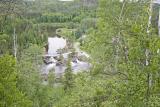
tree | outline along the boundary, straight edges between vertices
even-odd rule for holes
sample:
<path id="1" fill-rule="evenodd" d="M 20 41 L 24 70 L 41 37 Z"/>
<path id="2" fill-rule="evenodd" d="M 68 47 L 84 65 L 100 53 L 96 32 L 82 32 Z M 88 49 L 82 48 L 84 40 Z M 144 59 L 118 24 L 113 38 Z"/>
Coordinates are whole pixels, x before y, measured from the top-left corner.
<path id="1" fill-rule="evenodd" d="M 152 71 L 152 75 L 157 76 L 159 63 L 159 58 L 156 52 L 156 48 L 157 50 L 159 45 L 159 40 L 157 36 L 154 32 L 154 28 L 152 28 L 151 33 L 152 36 L 149 37 L 146 31 L 148 24 L 148 13 L 147 8 L 148 10 L 150 4 L 147 1 L 143 2 L 142 1 L 138 2 L 129 2 L 124 0 L 122 4 L 119 0 L 112 1 L 114 0 L 101 0 L 99 5 L 98 14 L 97 30 L 90 33 L 88 39 L 86 39 L 86 49 L 91 53 L 94 60 L 94 67 L 93 71 L 97 73 L 97 75 L 103 74 L 103 76 L 114 78 L 114 83 L 112 86 L 112 95 L 109 100 L 103 101 L 107 104 L 111 103 L 116 105 L 117 107 L 122 106 L 131 106 L 135 107 L 139 106 L 143 107 L 144 106 L 159 106 L 158 102 L 159 100 L 157 94 L 153 94 L 154 90 L 153 87 L 159 88 L 159 85 L 152 83 L 152 87 L 149 92 L 152 97 L 150 100 L 147 94 L 148 87 L 147 89 L 148 83 L 146 83 L 147 79 L 147 74 Z M 151 54 L 149 58 L 150 65 L 145 67 L 145 62 L 146 58 L 145 51 L 146 48 L 149 48 L 149 50 L 153 50 L 148 54 Z M 157 78 L 152 78 L 155 83 L 159 82 L 155 79 Z M 155 97 L 155 102 L 150 103 L 151 99 L 152 102 Z M 157 41 L 155 42 L 152 41 Z"/>
<path id="2" fill-rule="evenodd" d="M 10 41 L 11 43 L 9 36 L 10 35 L 3 34 L 1 35 L 0 36 L 0 54 L 4 54 L 8 52 L 10 52 L 9 48 L 11 44 Z"/>
<path id="3" fill-rule="evenodd" d="M 19 0 L 1 0 L 0 3 L 0 15 L 4 16 L 8 15 L 15 14 L 19 15 L 20 9 L 20 4 L 22 6 L 23 5 L 23 1 Z M 22 10 L 22 7 L 21 8 Z"/>
<path id="4" fill-rule="evenodd" d="M 55 81 L 55 72 L 52 70 L 51 70 L 48 75 L 48 85 L 53 88 Z"/>
<path id="5" fill-rule="evenodd" d="M 72 70 L 71 66 L 71 62 L 72 61 L 68 60 L 67 65 L 67 67 L 65 71 L 64 78 L 64 90 L 66 90 L 66 91 L 72 88 L 74 84 L 74 79 Z"/>
<path id="6" fill-rule="evenodd" d="M 37 96 L 38 91 L 41 86 L 41 82 L 40 71 L 39 67 L 41 63 L 42 65 L 42 60 L 40 54 L 41 56 L 41 49 L 40 47 L 36 45 L 33 45 L 31 46 L 27 49 L 23 50 L 23 52 L 17 63 L 17 67 L 19 71 L 18 74 L 18 79 L 17 83 L 18 83 L 17 85 L 19 89 L 20 90 L 26 94 L 31 101 L 33 101 L 33 105 L 35 105 Z"/>
<path id="7" fill-rule="evenodd" d="M 3 55 L 5 56 L 0 57 L 0 97 L 1 95 L 0 100 L 0 106 L 3 107 L 14 107 L 12 106 L 21 107 L 32 107 L 32 102 L 25 97 L 25 95 L 20 91 L 19 90 L 17 87 L 17 73 L 18 73 L 16 69 L 16 64 L 15 59 L 11 56 L 7 55 Z"/>

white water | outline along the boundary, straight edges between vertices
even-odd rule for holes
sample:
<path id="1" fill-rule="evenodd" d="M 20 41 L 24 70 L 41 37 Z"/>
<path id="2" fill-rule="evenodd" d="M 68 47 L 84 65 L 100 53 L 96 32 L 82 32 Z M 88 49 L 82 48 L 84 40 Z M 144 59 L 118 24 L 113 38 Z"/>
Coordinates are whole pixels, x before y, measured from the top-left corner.
<path id="1" fill-rule="evenodd" d="M 57 54 L 55 55 L 60 55 L 57 52 L 58 49 L 63 49 L 66 45 L 67 44 L 65 39 L 56 37 L 52 38 L 50 38 L 52 37 L 48 38 L 48 44 L 49 46 L 48 55 L 52 55 L 50 56 Z M 54 69 L 55 71 L 55 76 L 58 77 L 62 75 L 63 74 L 64 74 L 66 67 L 65 65 L 56 65 L 57 61 L 52 57 L 51 56 L 50 60 L 52 63 L 45 65 L 45 68 L 44 66 L 42 74 L 48 74 L 50 70 Z M 76 62 L 72 62 L 71 60 L 71 66 L 74 74 L 75 74 L 79 73 L 77 72 L 88 71 L 91 66 L 88 62 L 78 61 L 80 60 L 76 59 Z M 74 47 L 79 56 L 86 56 L 88 59 L 89 55 L 85 52 L 81 51 L 79 48 L 79 44 L 77 41 L 74 45 Z M 72 52 L 68 52 L 63 54 L 64 59 L 68 59 L 68 55 Z"/>
<path id="2" fill-rule="evenodd" d="M 51 55 L 57 54 L 57 50 L 60 49 L 66 48 L 65 47 L 67 43 L 66 44 L 66 39 L 62 38 L 55 37 L 53 38 L 49 37 L 48 40 L 48 45 L 49 49 L 48 50 L 48 54 Z"/>

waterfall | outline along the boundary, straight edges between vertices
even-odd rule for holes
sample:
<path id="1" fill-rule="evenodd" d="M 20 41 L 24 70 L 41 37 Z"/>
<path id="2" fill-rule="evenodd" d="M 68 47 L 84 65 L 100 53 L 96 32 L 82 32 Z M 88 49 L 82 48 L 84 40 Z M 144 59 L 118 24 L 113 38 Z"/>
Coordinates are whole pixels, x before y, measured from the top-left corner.
<path id="1" fill-rule="evenodd" d="M 66 44 L 66 39 L 55 37 L 53 38 L 49 37 L 48 40 L 48 54 L 51 55 L 57 54 L 57 50 L 60 49 L 66 48 L 65 47 L 67 43 Z"/>
<path id="2" fill-rule="evenodd" d="M 50 58 L 48 60 L 49 63 L 45 65 L 44 69 L 43 70 L 42 74 L 44 74 L 48 75 L 49 71 L 53 69 L 54 69 L 55 73 L 55 76 L 58 77 L 59 77 L 64 74 L 66 68 L 66 64 L 62 64 L 60 63 L 59 65 L 59 61 L 55 58 L 59 58 L 60 56 L 61 55 L 57 52 L 60 48 L 61 49 L 65 48 L 67 44 L 67 40 L 63 38 L 55 37 L 49 37 L 48 40 L 48 50 L 47 55 L 44 55 Z M 92 65 L 87 62 L 79 61 L 77 57 L 75 57 L 73 62 L 73 58 L 71 61 L 71 66 L 74 74 L 77 74 L 78 72 L 85 71 L 89 70 L 89 69 L 91 66 Z M 84 56 L 88 58 L 89 58 L 89 55 L 85 52 L 84 52 L 79 49 L 79 45 L 76 45 L 79 43 L 75 43 L 75 47 L 74 45 L 73 49 L 74 47 L 79 56 Z M 73 53 L 69 51 L 70 52 L 62 53 L 61 54 L 63 57 L 65 61 L 63 62 L 67 62 L 69 54 Z"/>

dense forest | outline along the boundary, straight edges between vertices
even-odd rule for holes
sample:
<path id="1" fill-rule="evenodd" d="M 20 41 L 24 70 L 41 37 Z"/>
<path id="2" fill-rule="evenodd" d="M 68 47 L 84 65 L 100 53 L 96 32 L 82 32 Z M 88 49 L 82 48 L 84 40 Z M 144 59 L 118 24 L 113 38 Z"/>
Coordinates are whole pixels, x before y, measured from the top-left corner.
<path id="1" fill-rule="evenodd" d="M 159 27 L 160 23 L 159 12 L 160 3 L 154 2 L 159 0 L 77 0 L 0 0 L 0 107 L 160 107 L 160 42 L 160 31 Z M 79 58 L 88 62 L 92 65 L 88 71 L 84 71 L 74 74 L 70 62 L 75 52 L 74 48 L 69 49 L 72 53 L 65 63 L 66 65 L 65 73 L 59 78 L 56 77 L 54 69 L 50 70 L 47 78 L 40 74 L 43 70 L 42 67 L 44 64 L 44 51 L 49 37 L 54 37 L 56 36 L 65 38 L 73 45 L 75 42 L 80 44 L 80 49 L 85 51 L 89 54 L 90 58 Z M 60 54 L 59 62 L 64 60 L 63 56 Z"/>

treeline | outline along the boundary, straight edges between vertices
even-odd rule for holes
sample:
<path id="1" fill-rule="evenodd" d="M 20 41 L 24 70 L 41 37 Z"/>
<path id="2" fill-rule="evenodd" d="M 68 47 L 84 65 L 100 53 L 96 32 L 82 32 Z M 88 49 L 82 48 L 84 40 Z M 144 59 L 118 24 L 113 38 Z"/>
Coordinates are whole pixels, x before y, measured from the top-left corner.
<path id="1" fill-rule="evenodd" d="M 77 29 L 75 33 L 72 34 L 73 38 L 79 38 L 83 33 L 84 35 L 85 31 L 81 30 L 82 26 L 86 26 L 84 24 L 88 22 L 90 17 L 91 21 L 90 20 L 89 23 L 96 23 L 91 19 L 95 17 L 96 13 L 96 4 L 94 5 L 88 6 L 84 6 L 83 2 L 79 1 L 71 2 L 67 3 L 58 1 L 46 1 L 42 0 L 30 1 L 18 2 L 15 0 L 13 3 L 13 7 L 11 6 L 10 6 L 9 2 L 4 1 L 3 3 L 7 3 L 0 9 L 3 10 L 4 8 L 8 9 L 9 13 L 7 14 L 4 10 L 4 13 L 2 10 L 1 16 L 0 18 L 1 22 L 0 30 L 1 38 L 2 47 L 1 54 L 7 53 L 12 53 L 12 49 L 14 29 L 17 31 L 15 31 L 17 38 L 17 46 L 19 54 L 23 51 L 22 50 L 27 48 L 32 44 L 44 45 L 47 41 L 48 36 L 55 36 L 56 34 L 56 29 L 61 28 L 73 29 Z M 17 10 L 12 11 L 10 8 L 14 9 L 14 4 L 16 9 Z M 88 23 L 87 27 L 88 26 L 87 28 L 91 27 L 92 25 L 90 27 Z M 88 18 L 85 22 L 84 21 L 85 18 Z M 9 42 L 4 42 L 7 41 Z"/>

